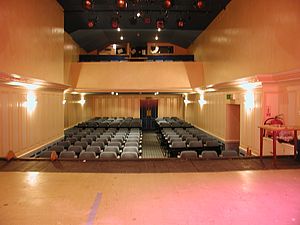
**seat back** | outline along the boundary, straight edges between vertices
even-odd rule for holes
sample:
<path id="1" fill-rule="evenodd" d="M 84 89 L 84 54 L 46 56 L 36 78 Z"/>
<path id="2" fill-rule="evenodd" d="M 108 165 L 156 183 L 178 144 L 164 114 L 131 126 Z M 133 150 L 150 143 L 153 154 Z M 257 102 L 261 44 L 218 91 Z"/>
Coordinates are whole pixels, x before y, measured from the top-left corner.
<path id="1" fill-rule="evenodd" d="M 124 147 L 123 152 L 134 152 L 138 153 L 138 148 L 134 146 L 126 146 L 128 147 Z"/>
<path id="2" fill-rule="evenodd" d="M 216 151 L 203 151 L 201 155 L 203 159 L 213 159 L 218 158 L 218 155 Z"/>
<path id="3" fill-rule="evenodd" d="M 135 152 L 123 152 L 121 155 L 121 159 L 138 159 L 138 154 Z"/>
<path id="4" fill-rule="evenodd" d="M 72 159 L 76 158 L 76 155 L 74 151 L 64 151 L 60 153 L 59 158 L 62 159 Z"/>
<path id="5" fill-rule="evenodd" d="M 96 155 L 95 152 L 89 151 L 85 151 L 87 152 L 81 152 L 79 156 L 79 159 L 96 159 Z"/>
<path id="6" fill-rule="evenodd" d="M 180 158 L 185 159 L 187 159 L 198 158 L 197 153 L 196 151 L 182 151 L 180 154 Z"/>
<path id="7" fill-rule="evenodd" d="M 86 152 L 94 152 L 96 154 L 100 154 L 101 151 L 100 146 L 88 146 L 86 150 Z"/>
<path id="8" fill-rule="evenodd" d="M 68 149 L 68 151 L 72 151 L 78 154 L 83 150 L 82 146 L 70 146 Z"/>

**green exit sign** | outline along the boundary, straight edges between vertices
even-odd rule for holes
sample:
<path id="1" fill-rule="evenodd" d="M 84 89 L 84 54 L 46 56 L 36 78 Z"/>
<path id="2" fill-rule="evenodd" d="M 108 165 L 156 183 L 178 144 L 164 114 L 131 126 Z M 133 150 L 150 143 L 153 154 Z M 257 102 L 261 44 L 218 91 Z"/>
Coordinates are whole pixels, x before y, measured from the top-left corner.
<path id="1" fill-rule="evenodd" d="M 232 94 L 227 94 L 226 97 L 227 100 L 232 100 Z"/>

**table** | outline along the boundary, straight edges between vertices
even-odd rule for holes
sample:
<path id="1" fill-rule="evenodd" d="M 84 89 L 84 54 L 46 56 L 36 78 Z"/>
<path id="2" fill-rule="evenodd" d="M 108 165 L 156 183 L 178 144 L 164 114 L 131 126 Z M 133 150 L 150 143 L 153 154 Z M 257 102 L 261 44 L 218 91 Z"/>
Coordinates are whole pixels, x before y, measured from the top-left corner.
<path id="1" fill-rule="evenodd" d="M 278 134 L 281 131 L 292 131 L 294 134 L 293 138 L 294 140 L 294 156 L 296 159 L 297 145 L 297 131 L 300 130 L 300 126 L 295 126 L 273 125 L 261 125 L 263 126 L 259 126 L 260 130 L 260 156 L 262 159 L 263 151 L 263 141 L 264 131 L 272 131 L 273 150 L 273 156 L 274 162 L 276 159 L 276 142 Z"/>

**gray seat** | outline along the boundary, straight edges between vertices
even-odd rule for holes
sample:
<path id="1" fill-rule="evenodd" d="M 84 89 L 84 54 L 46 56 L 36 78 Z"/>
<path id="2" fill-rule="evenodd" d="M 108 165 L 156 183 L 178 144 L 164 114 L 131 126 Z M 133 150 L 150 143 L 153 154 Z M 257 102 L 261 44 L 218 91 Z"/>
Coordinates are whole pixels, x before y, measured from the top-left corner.
<path id="1" fill-rule="evenodd" d="M 121 155 L 121 159 L 138 159 L 138 154 L 135 152 L 123 152 Z"/>
<path id="2" fill-rule="evenodd" d="M 96 141 L 97 137 L 97 135 L 93 134 L 89 134 L 91 135 L 87 135 L 86 138 L 89 138 L 93 140 L 91 141 Z M 100 135 L 99 134 L 99 136 L 100 136 Z"/>
<path id="3" fill-rule="evenodd" d="M 119 147 L 119 150 L 122 146 L 123 145 L 119 142 L 111 142 L 107 144 L 109 145 L 107 146 L 115 146 Z"/>
<path id="4" fill-rule="evenodd" d="M 78 154 L 83 151 L 83 150 L 82 146 L 70 146 L 68 149 L 68 151 L 72 151 L 76 153 L 77 154 Z"/>
<path id="5" fill-rule="evenodd" d="M 81 142 L 87 142 L 89 146 L 91 144 L 93 140 L 90 138 L 81 138 Z M 76 142 L 75 141 L 75 143 L 76 143 Z"/>
<path id="6" fill-rule="evenodd" d="M 64 146 L 61 146 L 58 145 L 50 147 L 49 151 L 50 149 L 50 151 L 54 151 L 58 153 L 62 152 L 64 150 Z"/>
<path id="7" fill-rule="evenodd" d="M 93 141 L 91 145 L 92 146 L 97 146 L 101 148 L 99 149 L 104 149 L 105 145 L 104 142 L 97 141 Z"/>
<path id="8" fill-rule="evenodd" d="M 132 146 L 126 146 L 128 147 L 124 147 L 123 152 L 134 152 L 139 153 L 138 147 Z"/>
<path id="9" fill-rule="evenodd" d="M 198 158 L 197 152 L 195 151 L 182 151 L 180 154 L 179 158 L 184 159 L 189 159 Z"/>
<path id="10" fill-rule="evenodd" d="M 114 152 L 107 152 L 105 151 L 100 154 L 100 159 L 117 159 L 117 154 Z"/>
<path id="11" fill-rule="evenodd" d="M 125 147 L 131 147 L 129 146 L 137 147 L 138 149 L 139 145 L 138 142 L 126 142 L 125 145 Z"/>
<path id="12" fill-rule="evenodd" d="M 218 158 L 218 155 L 216 151 L 203 151 L 201 155 L 203 159 L 213 159 Z"/>
<path id="13" fill-rule="evenodd" d="M 103 142 L 106 146 L 108 143 L 109 139 L 107 138 L 98 138 L 97 137 L 96 142 Z"/>
<path id="14" fill-rule="evenodd" d="M 96 159 L 96 155 L 95 152 L 89 151 L 82 151 L 79 156 L 79 159 Z"/>
<path id="15" fill-rule="evenodd" d="M 100 154 L 101 150 L 100 146 L 88 146 L 86 150 L 86 152 L 94 152 L 96 154 Z"/>
<path id="16" fill-rule="evenodd" d="M 72 159 L 77 158 L 77 157 L 74 151 L 64 151 L 60 153 L 59 158 L 62 159 Z"/>
<path id="17" fill-rule="evenodd" d="M 190 142 L 193 141 L 198 141 L 198 138 L 192 137 L 186 139 L 186 143 L 188 146 Z"/>
<path id="18" fill-rule="evenodd" d="M 116 154 L 120 154 L 121 153 L 119 147 L 117 146 L 105 146 L 105 147 L 104 151 L 107 152 L 115 152 Z"/>
<path id="19" fill-rule="evenodd" d="M 67 148 L 71 145 L 70 141 L 60 141 L 62 142 L 58 142 L 57 145 L 65 147 L 63 148 L 65 149 L 69 149 Z"/>
<path id="20" fill-rule="evenodd" d="M 74 145 L 77 140 L 77 138 L 73 137 L 69 137 L 65 140 L 68 141 L 72 144 L 70 145 Z"/>
<path id="21" fill-rule="evenodd" d="M 191 141 L 187 147 L 190 148 L 202 148 L 203 146 L 202 141 Z"/>
<path id="22" fill-rule="evenodd" d="M 170 148 L 185 148 L 186 146 L 185 141 L 175 141 L 171 143 Z"/>
<path id="23" fill-rule="evenodd" d="M 39 154 L 39 158 L 50 158 L 51 156 L 52 151 L 46 151 L 48 150 L 44 151 Z"/>
<path id="24" fill-rule="evenodd" d="M 238 155 L 237 151 L 233 150 L 224 150 L 226 151 L 222 151 L 221 156 L 221 157 L 226 158 L 237 158 L 238 156 Z"/>
<path id="25" fill-rule="evenodd" d="M 86 149 L 88 145 L 88 143 L 83 141 L 76 141 L 74 145 L 75 146 L 80 146 L 84 149 Z"/>

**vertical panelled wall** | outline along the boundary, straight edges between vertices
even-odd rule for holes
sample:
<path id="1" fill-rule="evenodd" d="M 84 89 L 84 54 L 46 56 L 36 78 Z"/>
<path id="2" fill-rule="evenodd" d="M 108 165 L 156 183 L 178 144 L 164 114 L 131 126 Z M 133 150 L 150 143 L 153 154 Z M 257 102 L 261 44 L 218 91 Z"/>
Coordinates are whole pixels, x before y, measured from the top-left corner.
<path id="1" fill-rule="evenodd" d="M 136 95 L 124 95 L 120 94 L 119 96 L 111 95 L 97 95 L 93 96 L 93 105 L 94 111 L 93 115 L 96 117 L 129 117 L 140 118 L 140 100 L 148 98 L 158 99 L 158 117 L 170 117 L 175 116 L 173 117 L 183 118 L 183 98 L 179 95 L 161 95 L 153 97 L 154 96 Z"/>
<path id="2" fill-rule="evenodd" d="M 88 95 L 82 96 L 78 94 L 75 95 L 71 94 L 65 94 L 64 97 L 65 101 L 64 108 L 64 127 L 67 128 L 72 127 L 77 124 L 81 122 L 86 121 L 92 118 L 93 116 L 93 100 L 92 96 Z M 86 100 L 84 104 L 80 103 L 81 98 L 82 99 Z"/>
<path id="3" fill-rule="evenodd" d="M 7 152 L 10 150 L 14 151 L 18 156 L 29 150 L 37 148 L 58 138 L 63 135 L 63 109 L 62 101 L 63 97 L 63 92 L 47 91 L 29 91 L 24 89 L 1 86 L 0 89 L 0 157 L 6 156 Z M 29 98 L 37 100 L 36 102 L 27 106 L 27 95 L 34 96 Z"/>
<path id="4" fill-rule="evenodd" d="M 261 123 L 261 115 L 262 95 L 260 89 L 252 92 L 250 100 L 246 92 L 239 92 L 235 91 L 229 92 L 223 92 L 205 93 L 204 96 L 205 104 L 201 106 L 198 101 L 199 99 L 199 94 L 188 95 L 188 98 L 191 102 L 185 105 L 185 120 L 224 141 L 231 141 L 226 139 L 226 128 L 228 125 L 226 119 L 226 104 L 236 104 L 240 105 L 240 147 L 245 149 L 248 147 L 252 149 L 254 153 L 258 153 L 259 147 L 259 136 L 258 127 Z M 235 100 L 231 101 L 226 99 L 227 94 L 232 94 Z"/>

